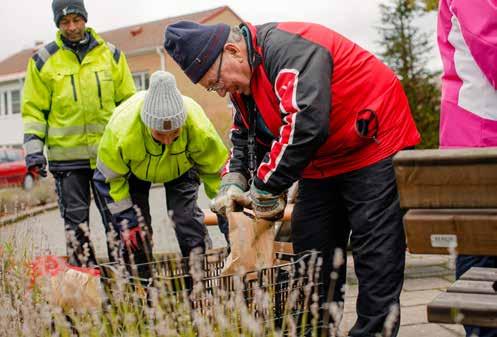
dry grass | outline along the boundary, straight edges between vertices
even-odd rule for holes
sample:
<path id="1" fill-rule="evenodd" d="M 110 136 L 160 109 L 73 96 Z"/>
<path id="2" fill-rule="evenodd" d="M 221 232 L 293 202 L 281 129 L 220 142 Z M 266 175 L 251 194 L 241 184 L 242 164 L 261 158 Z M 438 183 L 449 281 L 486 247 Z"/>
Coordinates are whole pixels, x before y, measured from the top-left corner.
<path id="1" fill-rule="evenodd" d="M 278 305 L 275 301 L 278 288 L 282 283 L 274 282 L 273 276 L 256 278 L 250 291 L 245 280 L 235 275 L 228 289 L 219 282 L 210 288 L 202 268 L 202 256 L 191 256 L 190 261 L 190 273 L 193 286 L 187 288 L 183 278 L 165 278 L 157 273 L 152 285 L 144 289 L 140 283 L 132 283 L 122 267 L 117 266 L 115 276 L 98 286 L 101 302 L 92 308 L 84 308 L 86 293 L 72 283 L 66 294 L 72 305 L 65 306 L 54 300 L 54 283 L 61 294 L 65 291 L 55 281 L 59 276 L 38 277 L 36 283 L 32 284 L 30 262 L 34 259 L 27 248 L 16 247 L 11 242 L 0 246 L 0 336 L 34 336 L 47 337 L 98 336 L 195 337 L 233 337 L 237 336 L 258 337 L 276 337 L 285 336 L 296 337 L 347 336 L 338 329 L 343 313 L 343 305 L 335 303 L 324 304 L 323 308 L 329 310 L 330 319 L 325 332 L 318 328 L 319 300 L 315 281 L 321 266 L 321 259 L 314 255 L 309 264 L 299 263 L 289 264 L 285 267 L 293 277 L 286 279 L 287 298 L 280 314 L 273 309 Z M 398 309 L 393 307 L 380 337 L 389 337 L 398 315 Z M 344 261 L 338 258 L 334 262 L 334 268 L 338 268 Z M 278 317 L 282 318 L 277 325 Z"/>
<path id="2" fill-rule="evenodd" d="M 55 192 L 55 187 L 53 178 L 47 177 L 36 182 L 35 186 L 30 191 L 26 191 L 19 187 L 15 187 L 0 189 L 0 216 L 16 214 L 30 208 L 43 205 L 54 202 L 58 199 Z"/>
<path id="3" fill-rule="evenodd" d="M 192 256 L 190 270 L 193 281 L 192 290 L 185 290 L 184 281 L 158 280 L 146 291 L 139 284 L 131 285 L 128 278 L 116 277 L 110 282 L 111 286 L 103 287 L 101 293 L 103 304 L 96 309 L 86 309 L 81 305 L 70 308 L 60 306 L 53 301 L 53 277 L 40 277 L 33 288 L 31 283 L 29 262 L 32 258 L 26 249 L 22 250 L 8 243 L 0 248 L 0 336 L 151 336 L 205 337 L 226 336 L 283 336 L 283 330 L 288 332 L 284 335 L 295 336 L 300 335 L 298 325 L 317 324 L 317 295 L 313 291 L 312 282 L 302 284 L 303 278 L 290 279 L 291 283 L 299 282 L 299 290 L 289 294 L 282 327 L 275 324 L 274 301 L 276 289 L 273 284 L 268 287 L 252 289 L 252 295 L 248 301 L 245 285 L 241 278 L 233 277 L 234 287 L 230 289 L 206 289 L 199 260 Z M 288 309 L 304 295 L 312 311 L 295 320 Z M 84 303 L 81 297 L 86 295 L 73 290 L 69 295 L 74 303 Z M 317 337 L 317 328 L 312 335 Z"/>

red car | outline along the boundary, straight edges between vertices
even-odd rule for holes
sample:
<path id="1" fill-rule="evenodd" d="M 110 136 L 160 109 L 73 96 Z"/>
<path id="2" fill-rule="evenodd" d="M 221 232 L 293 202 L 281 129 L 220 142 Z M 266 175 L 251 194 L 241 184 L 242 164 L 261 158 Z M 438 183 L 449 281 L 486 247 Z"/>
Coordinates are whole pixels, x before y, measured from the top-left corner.
<path id="1" fill-rule="evenodd" d="M 23 149 L 0 149 L 0 187 L 15 186 L 22 186 L 25 190 L 29 190 L 34 186 L 34 182 L 39 178 L 39 174 L 33 170 L 28 171 L 25 162 Z"/>

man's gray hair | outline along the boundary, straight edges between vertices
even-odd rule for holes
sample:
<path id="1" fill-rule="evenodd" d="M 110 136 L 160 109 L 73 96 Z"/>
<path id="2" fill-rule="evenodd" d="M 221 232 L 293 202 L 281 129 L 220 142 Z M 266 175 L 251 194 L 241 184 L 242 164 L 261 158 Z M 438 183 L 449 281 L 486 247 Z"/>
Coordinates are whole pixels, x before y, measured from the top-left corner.
<path id="1" fill-rule="evenodd" d="M 238 43 L 242 41 L 243 40 L 243 36 L 241 30 L 238 26 L 232 26 L 230 30 L 230 33 L 226 42 L 229 43 Z"/>

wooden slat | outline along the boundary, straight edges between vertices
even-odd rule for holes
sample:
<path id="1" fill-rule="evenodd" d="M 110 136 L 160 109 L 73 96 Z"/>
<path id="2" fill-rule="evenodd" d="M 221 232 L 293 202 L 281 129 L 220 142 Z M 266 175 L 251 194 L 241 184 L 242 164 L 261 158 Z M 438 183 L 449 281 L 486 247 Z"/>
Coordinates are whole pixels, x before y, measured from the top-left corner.
<path id="1" fill-rule="evenodd" d="M 215 213 L 214 213 L 209 209 L 204 209 L 202 210 L 205 216 L 204 218 L 204 222 L 206 226 L 217 226 L 217 217 Z M 282 221 L 290 221 L 293 210 L 293 204 L 288 204 L 285 209 L 284 214 Z"/>
<path id="2" fill-rule="evenodd" d="M 457 243 L 457 250 L 458 254 L 491 256 L 497 255 L 497 209 L 410 209 L 403 218 L 406 233 L 409 251 L 416 254 L 450 254 L 448 247 Z"/>
<path id="3" fill-rule="evenodd" d="M 460 293 L 469 293 L 482 294 L 497 295 L 497 291 L 493 288 L 495 283 L 491 281 L 484 281 L 462 280 L 458 280 L 452 285 L 447 289 L 447 292 Z M 497 302 L 497 297 L 495 299 Z"/>
<path id="4" fill-rule="evenodd" d="M 428 321 L 435 323 L 450 323 L 474 325 L 488 327 L 497 327 L 497 301 L 494 295 L 459 293 L 454 293 L 444 292 L 435 298 L 427 307 Z"/>
<path id="5" fill-rule="evenodd" d="M 463 280 L 487 281 L 497 281 L 497 268 L 490 268 L 472 267 L 471 269 L 462 275 L 460 279 Z"/>
<path id="6" fill-rule="evenodd" d="M 283 242 L 275 241 L 273 247 L 275 253 L 282 253 L 289 254 L 293 254 L 293 246 L 291 242 Z"/>

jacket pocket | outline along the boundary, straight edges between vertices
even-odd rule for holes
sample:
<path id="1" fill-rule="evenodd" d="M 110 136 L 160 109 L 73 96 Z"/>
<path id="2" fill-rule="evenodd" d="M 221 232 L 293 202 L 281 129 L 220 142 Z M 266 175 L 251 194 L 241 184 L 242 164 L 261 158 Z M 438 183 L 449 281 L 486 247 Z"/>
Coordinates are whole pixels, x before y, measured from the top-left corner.
<path id="1" fill-rule="evenodd" d="M 68 117 L 74 114 L 79 97 L 78 92 L 78 78 L 77 74 L 69 70 L 54 73 L 52 77 L 53 87 L 51 115 L 54 113 L 64 118 Z"/>

